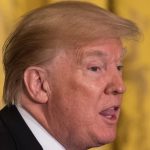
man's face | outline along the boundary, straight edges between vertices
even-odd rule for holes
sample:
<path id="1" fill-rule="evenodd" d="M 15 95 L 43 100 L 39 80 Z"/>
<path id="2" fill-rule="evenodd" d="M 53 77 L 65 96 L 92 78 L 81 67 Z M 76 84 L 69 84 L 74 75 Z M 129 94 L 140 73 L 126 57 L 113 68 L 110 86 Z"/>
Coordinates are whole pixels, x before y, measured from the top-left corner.
<path id="1" fill-rule="evenodd" d="M 109 39 L 105 40 L 96 41 L 82 48 L 81 51 L 79 49 L 78 55 L 74 56 L 69 53 L 62 52 L 57 56 L 49 67 L 50 72 L 50 76 L 49 83 L 51 87 L 51 93 L 50 99 L 48 103 L 48 121 L 50 128 L 50 132 L 61 142 L 68 147 L 71 145 L 81 148 L 82 147 L 98 146 L 103 144 L 108 143 L 114 140 L 116 133 L 116 125 L 118 120 L 121 102 L 121 98 L 124 91 L 124 85 L 122 79 L 122 62 L 123 48 L 121 43 L 119 39 Z M 79 61 L 76 60 L 79 58 Z"/>

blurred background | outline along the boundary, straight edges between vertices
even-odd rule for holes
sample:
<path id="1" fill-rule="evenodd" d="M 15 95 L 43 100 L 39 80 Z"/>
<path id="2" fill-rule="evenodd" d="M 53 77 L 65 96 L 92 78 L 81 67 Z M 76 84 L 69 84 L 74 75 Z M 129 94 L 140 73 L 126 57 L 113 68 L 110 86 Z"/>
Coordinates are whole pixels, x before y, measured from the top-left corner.
<path id="1" fill-rule="evenodd" d="M 139 42 L 134 42 L 128 46 L 128 52 L 124 64 L 125 68 L 124 71 L 124 77 L 127 88 L 127 92 L 124 96 L 121 115 L 119 122 L 118 130 L 118 134 L 117 138 L 115 142 L 107 145 L 100 148 L 96 148 L 93 150 L 150 150 L 150 88 L 150 45 L 149 47 L 150 39 L 150 0 L 81 0 L 84 1 L 94 3 L 119 15 L 125 18 L 130 19 L 138 25 L 140 29 L 143 34 Z M 4 76 L 3 72 L 2 63 L 2 46 L 8 35 L 12 31 L 22 15 L 30 10 L 53 2 L 59 1 L 61 0 L 0 0 L 0 99 L 2 96 L 2 92 Z M 3 108 L 2 99 L 0 102 L 0 108 Z"/>

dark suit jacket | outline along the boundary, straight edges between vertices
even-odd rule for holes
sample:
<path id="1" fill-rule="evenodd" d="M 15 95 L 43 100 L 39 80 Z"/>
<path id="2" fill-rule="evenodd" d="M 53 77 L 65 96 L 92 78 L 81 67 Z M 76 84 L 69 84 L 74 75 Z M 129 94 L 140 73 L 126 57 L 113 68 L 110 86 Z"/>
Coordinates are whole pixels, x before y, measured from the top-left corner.
<path id="1" fill-rule="evenodd" d="M 5 106 L 0 112 L 0 150 L 42 150 L 42 148 L 41 146 L 36 139 L 28 127 L 19 113 L 15 106 L 11 105 L 13 106 Z"/>

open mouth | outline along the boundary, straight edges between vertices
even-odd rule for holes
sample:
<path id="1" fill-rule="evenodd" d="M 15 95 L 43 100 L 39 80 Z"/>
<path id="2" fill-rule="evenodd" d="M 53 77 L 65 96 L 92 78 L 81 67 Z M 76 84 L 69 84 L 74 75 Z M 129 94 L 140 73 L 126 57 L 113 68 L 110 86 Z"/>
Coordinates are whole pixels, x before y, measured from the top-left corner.
<path id="1" fill-rule="evenodd" d="M 110 107 L 106 109 L 105 109 L 99 113 L 101 115 L 106 118 L 110 120 L 117 120 L 118 116 L 118 111 L 119 113 L 120 107 L 118 106 L 112 106 L 114 107 Z"/>

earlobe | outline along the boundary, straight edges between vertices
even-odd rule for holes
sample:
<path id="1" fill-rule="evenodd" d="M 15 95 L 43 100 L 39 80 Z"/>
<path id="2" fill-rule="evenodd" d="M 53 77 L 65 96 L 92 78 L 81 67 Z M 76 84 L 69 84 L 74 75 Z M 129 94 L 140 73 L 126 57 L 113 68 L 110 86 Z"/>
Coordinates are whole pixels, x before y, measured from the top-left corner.
<path id="1" fill-rule="evenodd" d="M 24 73 L 24 84 L 29 97 L 31 100 L 37 103 L 47 103 L 48 99 L 49 99 L 50 91 L 48 82 L 46 78 L 46 72 L 43 68 L 37 67 L 30 67 L 26 69 Z"/>

